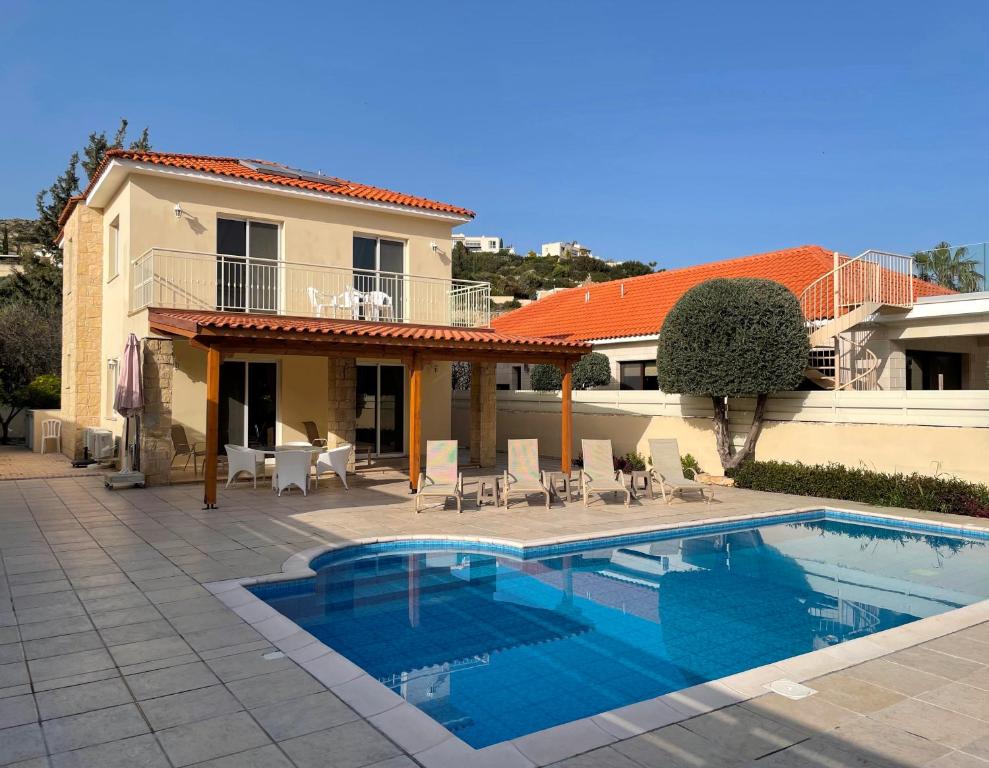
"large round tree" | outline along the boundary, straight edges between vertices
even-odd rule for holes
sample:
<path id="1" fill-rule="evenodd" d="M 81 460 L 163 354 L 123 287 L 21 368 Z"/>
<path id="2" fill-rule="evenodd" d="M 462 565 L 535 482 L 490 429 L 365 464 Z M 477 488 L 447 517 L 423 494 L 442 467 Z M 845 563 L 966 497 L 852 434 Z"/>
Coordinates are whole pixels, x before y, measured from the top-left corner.
<path id="1" fill-rule="evenodd" d="M 807 329 L 797 298 L 785 287 L 776 281 L 748 278 L 713 279 L 696 286 L 683 295 L 666 317 L 660 333 L 657 360 L 659 386 L 664 392 L 711 397 L 714 408 L 714 429 L 720 458 L 724 469 L 734 468 L 751 456 L 761 431 L 767 397 L 770 393 L 795 389 L 800 385 L 808 360 L 809 347 Z M 756 404 L 752 425 L 741 448 L 734 450 L 729 430 L 728 398 L 756 396 Z"/>

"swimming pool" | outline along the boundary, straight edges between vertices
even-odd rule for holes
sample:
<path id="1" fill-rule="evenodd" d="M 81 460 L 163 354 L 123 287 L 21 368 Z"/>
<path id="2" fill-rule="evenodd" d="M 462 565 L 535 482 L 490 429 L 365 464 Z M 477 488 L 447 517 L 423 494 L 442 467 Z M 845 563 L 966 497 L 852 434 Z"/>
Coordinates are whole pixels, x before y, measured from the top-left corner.
<path id="1" fill-rule="evenodd" d="M 258 597 L 406 699 L 472 747 L 479 748 L 961 607 L 989 598 L 989 538 L 984 532 L 963 536 L 886 521 L 881 526 L 863 516 L 819 510 L 761 519 L 545 547 L 523 553 L 506 546 L 450 541 L 391 542 L 337 550 L 313 560 L 314 578 L 250 586 Z"/>

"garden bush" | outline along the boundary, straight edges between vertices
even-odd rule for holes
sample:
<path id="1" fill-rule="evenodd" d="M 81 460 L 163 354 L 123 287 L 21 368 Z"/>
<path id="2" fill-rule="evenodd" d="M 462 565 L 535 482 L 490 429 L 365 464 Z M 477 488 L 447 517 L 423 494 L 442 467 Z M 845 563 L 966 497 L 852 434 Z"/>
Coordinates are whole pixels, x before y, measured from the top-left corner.
<path id="1" fill-rule="evenodd" d="M 881 506 L 889 506 L 981 517 L 989 517 L 989 486 L 970 483 L 946 476 L 876 472 L 862 468 L 851 468 L 840 464 L 812 465 L 772 461 L 750 461 L 729 472 L 737 487 L 766 491 L 853 501 Z"/>

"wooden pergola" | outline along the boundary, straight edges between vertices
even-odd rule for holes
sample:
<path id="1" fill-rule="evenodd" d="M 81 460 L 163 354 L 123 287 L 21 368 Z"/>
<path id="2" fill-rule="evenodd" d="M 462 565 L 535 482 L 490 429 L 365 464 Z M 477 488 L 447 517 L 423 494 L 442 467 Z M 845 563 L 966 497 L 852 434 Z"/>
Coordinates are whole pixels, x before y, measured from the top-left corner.
<path id="1" fill-rule="evenodd" d="M 565 473 L 571 470 L 572 422 L 572 366 L 592 348 L 588 344 L 549 338 L 508 336 L 489 329 L 472 329 L 408 324 L 150 308 L 149 315 L 150 331 L 183 340 L 206 353 L 206 441 L 204 505 L 209 509 L 216 506 L 219 426 L 219 388 L 220 366 L 223 357 L 235 354 L 299 355 L 344 358 L 399 359 L 409 374 L 408 434 L 410 487 L 415 491 L 420 471 L 421 414 L 423 365 L 433 362 L 512 363 L 553 364 L 562 370 L 561 437 L 561 468 Z"/>

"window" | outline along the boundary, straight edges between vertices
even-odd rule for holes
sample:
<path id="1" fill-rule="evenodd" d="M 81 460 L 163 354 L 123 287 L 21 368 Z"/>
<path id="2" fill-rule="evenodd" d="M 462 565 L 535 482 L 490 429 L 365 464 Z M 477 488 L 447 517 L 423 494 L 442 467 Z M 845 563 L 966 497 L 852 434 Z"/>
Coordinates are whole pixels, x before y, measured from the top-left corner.
<path id="1" fill-rule="evenodd" d="M 522 366 L 513 366 L 512 371 L 512 388 L 517 391 L 522 389 Z"/>
<path id="2" fill-rule="evenodd" d="M 645 361 L 623 362 L 619 364 L 619 374 L 620 390 L 658 390 L 658 382 L 656 364 L 654 360 Z"/>
<path id="3" fill-rule="evenodd" d="M 965 355 L 961 353 L 919 350 L 906 350 L 907 370 L 907 390 L 959 390 L 963 388 L 965 364 Z"/>
<path id="4" fill-rule="evenodd" d="M 108 249 L 107 280 L 109 281 L 118 275 L 119 271 L 119 216 L 113 220 L 109 226 L 108 235 Z"/>
<path id="5" fill-rule="evenodd" d="M 119 378 L 119 367 L 117 358 L 107 360 L 106 393 L 105 411 L 107 419 L 115 419 L 114 402 L 116 390 Z"/>
<path id="6" fill-rule="evenodd" d="M 268 313 L 277 312 L 279 296 L 279 228 L 277 224 L 243 219 L 217 218 L 217 309 L 230 311 Z"/>

